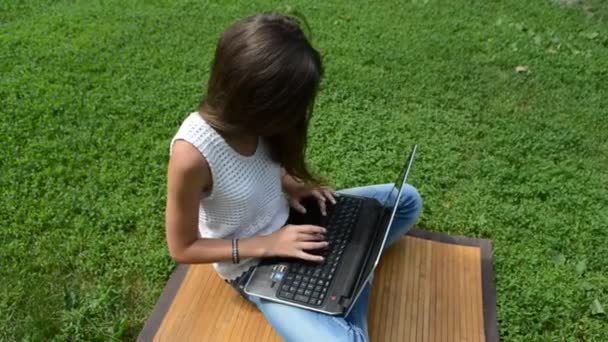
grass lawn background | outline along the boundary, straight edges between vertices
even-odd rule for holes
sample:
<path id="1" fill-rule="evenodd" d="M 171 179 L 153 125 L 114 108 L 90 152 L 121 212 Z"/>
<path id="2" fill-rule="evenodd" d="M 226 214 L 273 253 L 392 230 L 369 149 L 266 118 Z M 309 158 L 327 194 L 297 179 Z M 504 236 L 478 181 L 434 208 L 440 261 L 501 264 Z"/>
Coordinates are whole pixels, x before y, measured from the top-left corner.
<path id="1" fill-rule="evenodd" d="M 312 27 L 314 43 L 323 54 L 326 72 L 311 129 L 309 159 L 314 168 L 339 188 L 393 180 L 409 145 L 418 142 L 420 150 L 410 180 L 420 191 L 426 203 L 420 226 L 453 234 L 493 239 L 501 337 L 506 341 L 608 341 L 608 318 L 597 304 L 608 309 L 608 5 L 600 1 L 502 1 L 289 1 L 290 7 L 304 13 Z M 169 139 L 201 96 L 218 35 L 233 20 L 258 11 L 288 8 L 279 1 L 179 1 L 3 1 L 0 7 L 0 340 L 133 340 L 137 335 L 173 268 L 164 243 L 165 174 Z M 528 71 L 514 72 L 519 65 Z"/>

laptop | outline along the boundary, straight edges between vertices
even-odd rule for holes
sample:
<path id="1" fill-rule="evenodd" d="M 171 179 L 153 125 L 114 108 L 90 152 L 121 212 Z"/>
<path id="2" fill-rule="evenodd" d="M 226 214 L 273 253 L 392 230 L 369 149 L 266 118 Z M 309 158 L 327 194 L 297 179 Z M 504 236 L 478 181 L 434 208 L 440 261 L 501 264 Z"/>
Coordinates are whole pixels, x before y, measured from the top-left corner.
<path id="1" fill-rule="evenodd" d="M 322 216 L 316 199 L 306 199 L 303 203 L 307 210 L 306 215 L 292 210 L 290 214 L 287 224 L 312 224 L 327 228 L 326 236 L 330 246 L 321 250 L 311 250 L 306 252 L 324 256 L 324 261 L 320 264 L 299 259 L 279 258 L 264 259 L 259 265 L 252 268 L 236 285 L 247 294 L 273 301 L 331 315 L 348 315 L 379 262 L 385 242 L 401 196 L 418 147 L 414 145 L 396 182 L 393 191 L 383 201 L 367 198 L 341 194 L 337 195 L 335 205 L 329 207 L 326 216 Z"/>

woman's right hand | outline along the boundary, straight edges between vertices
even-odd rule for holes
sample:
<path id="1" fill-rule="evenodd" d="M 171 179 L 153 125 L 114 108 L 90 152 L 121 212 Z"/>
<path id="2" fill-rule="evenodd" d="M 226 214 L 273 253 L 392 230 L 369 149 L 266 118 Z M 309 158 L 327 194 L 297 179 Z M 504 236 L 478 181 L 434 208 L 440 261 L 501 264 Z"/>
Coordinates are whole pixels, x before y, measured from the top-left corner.
<path id="1" fill-rule="evenodd" d="M 287 225 L 277 231 L 265 237 L 266 257 L 288 257 L 297 258 L 309 261 L 321 262 L 325 259 L 321 256 L 309 253 L 306 251 L 324 248 L 328 246 L 325 236 L 326 229 L 322 227 L 311 225 Z"/>

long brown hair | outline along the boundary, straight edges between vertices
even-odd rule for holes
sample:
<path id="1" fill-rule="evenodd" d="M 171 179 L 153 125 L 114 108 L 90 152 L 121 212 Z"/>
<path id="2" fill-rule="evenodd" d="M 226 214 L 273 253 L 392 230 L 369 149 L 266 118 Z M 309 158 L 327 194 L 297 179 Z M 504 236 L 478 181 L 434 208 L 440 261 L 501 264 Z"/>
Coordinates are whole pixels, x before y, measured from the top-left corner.
<path id="1" fill-rule="evenodd" d="M 320 55 L 311 45 L 295 19 L 288 16 L 277 14 L 259 14 L 236 22 L 223 33 L 218 43 L 208 83 L 207 92 L 200 103 L 199 112 L 212 127 L 221 133 L 231 135 L 247 134 L 263 137 L 270 148 L 271 157 L 285 168 L 288 173 L 306 182 L 315 181 L 305 162 L 307 130 L 319 84 L 323 73 Z"/>

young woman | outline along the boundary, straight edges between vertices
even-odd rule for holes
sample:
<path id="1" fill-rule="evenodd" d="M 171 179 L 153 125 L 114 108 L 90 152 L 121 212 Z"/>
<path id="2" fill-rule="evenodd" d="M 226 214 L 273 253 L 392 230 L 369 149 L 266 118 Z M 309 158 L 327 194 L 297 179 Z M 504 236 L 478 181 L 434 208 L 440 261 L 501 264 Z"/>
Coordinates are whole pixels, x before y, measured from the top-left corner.
<path id="1" fill-rule="evenodd" d="M 168 170 L 168 188 L 166 212 L 166 235 L 169 251 L 174 260 L 181 263 L 213 263 L 219 276 L 229 281 L 234 280 L 262 258 L 280 256 L 322 262 L 322 258 L 309 251 L 328 246 L 324 238 L 325 228 L 311 225 L 286 225 L 290 206 L 296 210 L 305 211 L 300 201 L 307 196 L 315 196 L 323 213 L 335 200 L 333 191 L 319 184 L 307 168 L 305 161 L 307 129 L 322 73 L 322 66 L 319 54 L 311 45 L 294 19 L 279 14 L 260 14 L 236 22 L 222 34 L 217 47 L 206 94 L 197 110 L 186 118 L 171 143 L 171 154 Z M 247 298 L 258 307 L 279 334 L 287 341 L 362 341 L 368 340 L 367 311 L 370 285 L 369 283 L 348 317 L 334 317 L 253 297 Z M 388 238 L 387 247 L 408 231 L 420 214 L 422 204 L 419 193 L 407 184 Z M 393 191 L 393 185 L 387 184 L 344 190 L 339 192 L 384 200 Z"/>

